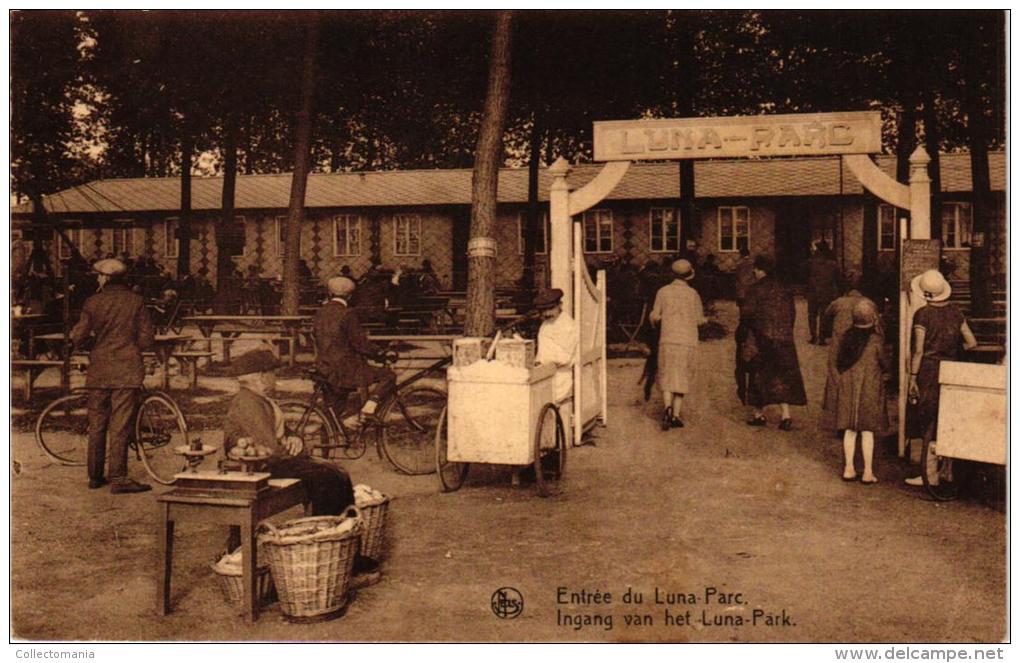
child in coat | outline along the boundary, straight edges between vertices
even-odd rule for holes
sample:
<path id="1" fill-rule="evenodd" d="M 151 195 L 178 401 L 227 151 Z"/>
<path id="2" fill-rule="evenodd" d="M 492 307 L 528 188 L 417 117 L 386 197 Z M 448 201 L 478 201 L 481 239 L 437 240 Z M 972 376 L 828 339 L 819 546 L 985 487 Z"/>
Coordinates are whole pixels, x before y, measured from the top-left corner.
<path id="1" fill-rule="evenodd" d="M 836 430 L 843 430 L 844 465 L 843 480 L 852 482 L 857 478 L 854 462 L 857 434 L 860 433 L 864 466 L 860 481 L 866 484 L 878 483 L 873 471 L 874 433 L 888 428 L 888 421 L 883 373 L 888 368 L 881 335 L 875 330 L 879 312 L 873 302 L 865 299 L 857 303 L 852 311 L 853 327 L 842 337 L 836 361 L 838 375 L 833 406 Z"/>

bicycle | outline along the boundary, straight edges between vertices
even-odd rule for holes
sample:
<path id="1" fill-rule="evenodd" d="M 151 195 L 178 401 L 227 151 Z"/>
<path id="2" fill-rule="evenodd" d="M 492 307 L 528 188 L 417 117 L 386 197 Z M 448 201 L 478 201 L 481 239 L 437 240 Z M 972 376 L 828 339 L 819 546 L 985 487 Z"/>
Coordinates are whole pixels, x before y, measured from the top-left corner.
<path id="1" fill-rule="evenodd" d="M 132 427 L 133 434 L 128 445 L 153 480 L 163 485 L 172 485 L 176 474 L 186 467 L 186 459 L 175 452 L 177 447 L 189 445 L 189 437 L 187 425 L 179 406 L 169 395 L 161 391 L 149 391 L 143 389 Z M 35 428 L 36 442 L 44 453 L 59 464 L 71 466 L 86 465 L 88 424 L 87 408 L 88 390 L 80 389 L 56 399 L 43 409 L 36 421 Z"/>
<path id="2" fill-rule="evenodd" d="M 370 436 L 374 436 L 377 454 L 384 458 L 400 472 L 410 475 L 428 474 L 435 471 L 435 432 L 445 409 L 447 396 L 445 389 L 426 385 L 410 386 L 451 362 L 450 358 L 444 358 L 399 382 L 391 394 L 379 403 L 376 416 L 368 418 L 360 428 L 350 428 L 343 421 L 358 412 L 357 405 L 353 406 L 351 397 L 357 390 L 336 390 L 330 384 L 326 376 L 313 369 L 306 372 L 316 385 L 308 402 L 284 401 L 279 403 L 289 430 L 304 439 L 311 452 L 318 450 L 323 457 L 330 458 L 334 450 L 339 450 L 346 458 L 357 459 L 364 455 Z M 388 351 L 384 363 L 389 366 L 397 361 L 397 353 Z M 341 411 L 337 412 L 335 405 L 340 405 Z"/>

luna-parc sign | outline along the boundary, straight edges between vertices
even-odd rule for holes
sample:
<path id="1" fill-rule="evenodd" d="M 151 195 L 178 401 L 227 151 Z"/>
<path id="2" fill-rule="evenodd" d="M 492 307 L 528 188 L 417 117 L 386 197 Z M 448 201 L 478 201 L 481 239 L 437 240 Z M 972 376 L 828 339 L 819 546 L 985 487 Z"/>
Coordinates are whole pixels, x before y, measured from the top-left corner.
<path id="1" fill-rule="evenodd" d="M 877 153 L 881 151 L 881 114 L 876 111 L 699 118 L 604 121 L 594 122 L 594 161 L 606 161 L 795 156 Z"/>

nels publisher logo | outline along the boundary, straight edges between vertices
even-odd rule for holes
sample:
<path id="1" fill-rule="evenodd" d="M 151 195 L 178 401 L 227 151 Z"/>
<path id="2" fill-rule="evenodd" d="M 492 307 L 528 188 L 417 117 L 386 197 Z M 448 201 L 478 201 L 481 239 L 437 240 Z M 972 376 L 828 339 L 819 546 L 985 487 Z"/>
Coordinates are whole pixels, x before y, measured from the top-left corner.
<path id="1" fill-rule="evenodd" d="M 491 597 L 491 607 L 494 614 L 501 619 L 512 619 L 520 615 L 523 610 L 524 604 L 523 597 L 519 591 L 511 587 L 503 587 L 496 590 Z"/>

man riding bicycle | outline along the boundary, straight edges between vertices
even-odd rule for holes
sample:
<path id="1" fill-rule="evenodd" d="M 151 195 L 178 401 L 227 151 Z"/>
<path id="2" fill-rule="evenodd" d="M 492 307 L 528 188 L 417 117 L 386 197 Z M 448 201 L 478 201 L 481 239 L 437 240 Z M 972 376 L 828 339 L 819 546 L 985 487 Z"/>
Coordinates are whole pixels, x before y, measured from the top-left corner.
<path id="1" fill-rule="evenodd" d="M 356 287 L 354 281 L 349 278 L 337 276 L 329 279 L 327 285 L 331 298 L 316 314 L 313 325 L 317 355 L 316 367 L 327 379 L 336 392 L 335 396 L 344 396 L 352 390 L 367 390 L 368 394 L 356 422 L 349 422 L 358 427 L 366 417 L 372 417 L 379 403 L 395 390 L 396 376 L 390 368 L 369 365 L 366 359 L 381 360 L 381 352 L 370 343 L 354 309 L 350 308 L 348 303 Z M 334 409 L 338 412 L 345 411 L 345 402 L 334 403 Z"/>

